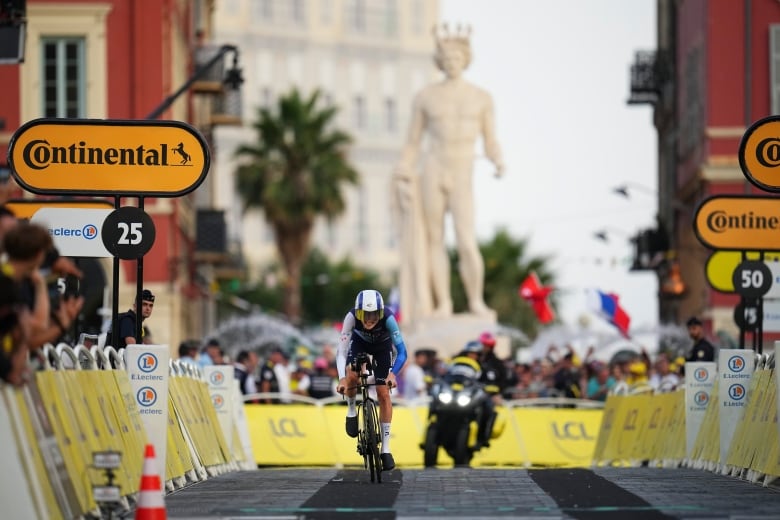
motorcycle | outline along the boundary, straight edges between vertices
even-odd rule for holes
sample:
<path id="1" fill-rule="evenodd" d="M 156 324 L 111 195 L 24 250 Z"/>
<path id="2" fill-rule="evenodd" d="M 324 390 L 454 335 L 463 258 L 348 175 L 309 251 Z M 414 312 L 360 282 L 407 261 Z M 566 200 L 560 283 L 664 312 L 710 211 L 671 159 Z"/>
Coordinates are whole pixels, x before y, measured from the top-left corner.
<path id="1" fill-rule="evenodd" d="M 424 467 L 436 466 L 440 446 L 453 459 L 456 466 L 468 466 L 475 452 L 479 450 L 478 437 L 479 424 L 485 411 L 484 401 L 490 398 L 481 384 L 470 380 L 451 376 L 447 376 L 435 382 L 431 389 L 431 401 L 424 441 L 420 446 L 424 451 Z"/>

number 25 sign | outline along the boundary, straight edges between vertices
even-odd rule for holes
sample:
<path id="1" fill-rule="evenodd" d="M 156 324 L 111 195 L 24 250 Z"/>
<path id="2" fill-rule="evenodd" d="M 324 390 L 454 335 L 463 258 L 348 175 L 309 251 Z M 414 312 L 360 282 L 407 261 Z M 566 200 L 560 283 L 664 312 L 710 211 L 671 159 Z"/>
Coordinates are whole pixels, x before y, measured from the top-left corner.
<path id="1" fill-rule="evenodd" d="M 141 258 L 151 249 L 155 239 L 155 229 L 154 224 L 150 216 L 139 208 L 129 206 L 116 209 L 107 216 L 102 227 L 101 238 L 106 249 L 113 255 L 121 259 L 129 260 Z"/>

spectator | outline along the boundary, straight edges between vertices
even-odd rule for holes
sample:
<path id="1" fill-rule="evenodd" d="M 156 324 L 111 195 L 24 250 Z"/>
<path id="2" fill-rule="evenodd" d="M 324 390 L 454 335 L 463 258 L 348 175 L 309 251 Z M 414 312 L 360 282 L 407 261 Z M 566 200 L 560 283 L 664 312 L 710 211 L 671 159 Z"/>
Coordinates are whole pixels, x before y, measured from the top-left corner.
<path id="1" fill-rule="evenodd" d="M 715 351 L 714 347 L 705 337 L 702 323 L 699 318 L 693 316 L 687 320 L 686 324 L 688 329 L 689 336 L 694 342 L 691 350 L 686 358 L 686 361 L 693 362 L 701 362 L 714 361 Z"/>
<path id="2" fill-rule="evenodd" d="M 403 370 L 403 378 L 404 386 L 403 395 L 404 399 L 411 400 L 418 399 L 427 395 L 427 386 L 425 375 L 424 367 L 428 359 L 425 351 L 419 348 L 415 353 L 413 362 L 406 365 Z"/>
<path id="3" fill-rule="evenodd" d="M 586 393 L 587 399 L 598 401 L 605 401 L 608 395 L 615 385 L 617 380 L 610 374 L 611 371 L 609 365 L 599 361 L 594 361 L 589 364 L 590 374 L 588 380 Z"/>
<path id="4" fill-rule="evenodd" d="M 29 310 L 22 304 L 16 284 L 13 279 L 0 272 L 0 379 L 8 383 L 19 386 L 27 380 L 29 350 L 28 341 L 31 318 Z"/>
<path id="5" fill-rule="evenodd" d="M 673 391 L 680 385 L 680 378 L 672 369 L 671 363 L 666 353 L 660 353 L 656 359 L 655 368 L 655 372 L 651 375 L 649 383 L 653 388 L 655 392 L 666 392 Z"/>
<path id="6" fill-rule="evenodd" d="M 111 328 L 108 333 L 106 344 L 112 346 L 116 349 L 124 348 L 130 344 L 136 344 L 136 333 L 137 315 L 136 303 L 135 299 L 130 310 L 124 313 L 119 314 L 118 319 L 118 327 L 119 333 L 117 337 L 113 334 Z M 141 314 L 142 323 L 151 316 L 155 301 L 155 297 L 150 290 L 144 289 L 141 294 L 142 305 Z M 144 343 L 144 329 L 142 326 L 141 333 L 141 343 Z"/>
<path id="7" fill-rule="evenodd" d="M 224 353 L 219 342 L 215 337 L 208 340 L 198 356 L 198 363 L 200 367 L 225 364 L 224 357 Z"/>
<path id="8" fill-rule="evenodd" d="M 307 358 L 299 358 L 296 362 L 295 369 L 290 374 L 290 380 L 291 392 L 296 395 L 309 396 L 310 388 L 311 384 L 310 373 L 313 367 L 312 362 Z"/>
<path id="9" fill-rule="evenodd" d="M 555 372 L 553 378 L 554 384 L 554 388 L 560 395 L 570 398 L 581 398 L 583 395 L 580 385 L 580 372 L 574 361 L 574 352 L 570 349 L 561 359 L 558 368 Z"/>
<path id="10" fill-rule="evenodd" d="M 19 221 L 6 232 L 3 238 L 3 243 L 6 259 L 2 264 L 2 272 L 15 282 L 23 304 L 31 311 L 30 328 L 28 344 L 31 349 L 37 349 L 48 343 L 55 342 L 67 332 L 79 313 L 85 300 L 80 296 L 65 298 L 56 289 L 51 297 L 41 268 L 48 260 L 53 267 L 56 263 L 50 261 L 54 256 L 53 242 L 47 229 L 37 224 Z M 69 262 L 59 262 L 67 267 Z"/>
<path id="11" fill-rule="evenodd" d="M 335 395 L 335 378 L 329 369 L 330 365 L 325 357 L 320 357 L 315 360 L 313 372 L 310 376 L 310 388 L 309 393 L 310 397 L 317 399 L 323 399 Z"/>
<path id="12" fill-rule="evenodd" d="M 256 379 L 254 373 L 259 363 L 259 359 L 256 353 L 252 351 L 242 350 L 238 353 L 234 367 L 234 374 L 235 378 L 239 383 L 240 389 L 243 395 L 249 395 L 257 393 Z"/>
<path id="13" fill-rule="evenodd" d="M 180 343 L 178 350 L 178 359 L 180 363 L 189 365 L 193 367 L 197 367 L 199 366 L 195 357 L 198 353 L 198 349 L 194 340 L 185 340 Z"/>
<path id="14" fill-rule="evenodd" d="M 267 361 L 262 367 L 260 371 L 259 386 L 259 391 L 263 393 L 273 393 L 289 395 L 290 391 L 290 377 L 287 368 L 288 359 L 287 355 L 280 347 L 276 347 L 271 352 Z M 261 401 L 268 404 L 274 403 L 274 399 L 270 398 L 265 398 Z"/>

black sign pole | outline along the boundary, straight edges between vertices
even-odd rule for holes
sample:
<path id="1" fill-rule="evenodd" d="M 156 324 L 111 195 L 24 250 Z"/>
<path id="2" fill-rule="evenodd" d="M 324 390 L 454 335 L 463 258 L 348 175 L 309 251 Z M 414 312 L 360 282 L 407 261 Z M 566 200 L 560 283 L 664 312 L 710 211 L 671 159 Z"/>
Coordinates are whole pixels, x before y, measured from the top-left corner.
<path id="1" fill-rule="evenodd" d="M 140 255 L 137 259 L 137 285 L 136 308 L 136 331 L 135 329 L 136 340 L 138 344 L 142 343 L 143 311 L 142 307 L 143 275 L 143 261 L 144 255 Z M 140 196 L 138 199 L 138 207 L 143 213 L 144 209 L 144 197 Z"/>
<path id="2" fill-rule="evenodd" d="M 113 278 L 112 282 L 113 286 L 112 295 L 112 316 L 111 327 L 113 348 L 118 349 L 118 340 L 120 332 L 118 329 L 119 297 L 118 290 L 119 292 L 120 275 L 119 271 L 120 267 L 119 255 L 113 253 Z M 114 204 L 115 210 L 119 209 L 121 205 L 119 196 L 114 196 Z"/>
<path id="3" fill-rule="evenodd" d="M 763 295 L 758 298 L 757 304 L 758 316 L 757 327 L 754 339 L 754 352 L 758 354 L 762 354 L 763 340 L 763 303 L 764 299 Z M 759 261 L 764 263 L 765 259 L 764 251 L 760 251 L 759 256 Z"/>

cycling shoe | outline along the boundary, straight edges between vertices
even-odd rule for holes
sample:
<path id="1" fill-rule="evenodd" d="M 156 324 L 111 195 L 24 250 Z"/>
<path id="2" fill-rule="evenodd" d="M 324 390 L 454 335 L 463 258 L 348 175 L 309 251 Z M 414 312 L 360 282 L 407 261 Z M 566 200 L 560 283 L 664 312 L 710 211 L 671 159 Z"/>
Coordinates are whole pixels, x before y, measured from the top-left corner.
<path id="1" fill-rule="evenodd" d="M 353 438 L 357 437 L 358 433 L 358 422 L 357 415 L 353 417 L 346 417 L 346 431 L 349 436 Z"/>
<path id="2" fill-rule="evenodd" d="M 391 453 L 382 453 L 380 456 L 382 464 L 382 470 L 387 471 L 392 470 L 395 466 L 394 458 Z"/>

